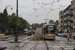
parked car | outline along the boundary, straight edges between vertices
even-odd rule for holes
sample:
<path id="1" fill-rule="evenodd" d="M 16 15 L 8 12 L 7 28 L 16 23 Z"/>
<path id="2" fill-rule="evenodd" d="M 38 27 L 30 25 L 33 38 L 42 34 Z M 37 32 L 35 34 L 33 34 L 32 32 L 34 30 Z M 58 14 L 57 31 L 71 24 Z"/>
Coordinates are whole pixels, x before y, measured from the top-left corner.
<path id="1" fill-rule="evenodd" d="M 58 36 L 62 36 L 62 33 L 58 33 Z"/>
<path id="2" fill-rule="evenodd" d="M 28 36 L 28 29 L 24 29 L 24 34 L 27 34 Z"/>
<path id="3" fill-rule="evenodd" d="M 63 37 L 67 37 L 67 33 L 63 33 Z"/>

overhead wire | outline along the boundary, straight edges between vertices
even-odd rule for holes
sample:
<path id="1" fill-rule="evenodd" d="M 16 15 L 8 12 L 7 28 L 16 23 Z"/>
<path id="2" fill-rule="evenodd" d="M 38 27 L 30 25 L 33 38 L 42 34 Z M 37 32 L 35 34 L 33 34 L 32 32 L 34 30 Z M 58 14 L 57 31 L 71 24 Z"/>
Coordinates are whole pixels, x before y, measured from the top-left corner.
<path id="1" fill-rule="evenodd" d="M 43 9 L 47 12 L 50 13 L 50 11 L 48 11 L 40 5 L 41 4 L 37 2 L 38 1 L 34 0 L 37 1 L 35 2 L 39 4 L 37 5 L 39 5 L 43 8 L 41 9 Z M 53 15 L 52 13 L 51 15 Z"/>
<path id="2" fill-rule="evenodd" d="M 27 15 L 31 16 L 35 13 L 40 9 L 42 8 L 43 9 L 48 12 L 40 15 L 35 15 L 38 16 L 44 15 L 48 13 L 49 13 L 53 16 L 55 15 L 51 14 L 51 10 L 54 11 L 56 10 L 54 9 L 52 9 L 53 3 L 59 2 L 60 0 L 55 1 L 53 0 L 53 2 L 51 3 L 47 3 L 49 4 L 45 3 L 47 4 L 43 3 L 41 3 L 42 4 L 43 4 L 45 5 L 43 6 L 40 5 L 41 4 L 38 2 L 36 0 L 34 0 L 33 0 L 33 4 L 34 6 L 33 10 L 35 10 L 35 12 L 33 12 L 33 13 L 29 15 L 30 14 L 25 14 L 23 15 Z M 46 10 L 46 8 L 43 8 L 48 5 L 51 5 L 50 11 Z M 34 1 L 35 1 L 37 2 L 35 3 L 39 3 L 37 4 L 41 6 L 39 7 L 41 8 L 37 8 L 36 10 L 35 5 Z M 24 8 L 26 7 L 21 7 Z M 62 5 L 61 6 L 62 8 Z M 57 7 L 57 9 L 58 9 L 58 8 Z"/>
<path id="3" fill-rule="evenodd" d="M 38 17 L 36 12 L 37 10 L 35 6 L 34 0 L 33 1 L 33 2 L 35 13 L 36 17 Z"/>
<path id="4" fill-rule="evenodd" d="M 44 7 L 53 3 L 49 3 L 44 5 L 44 6 L 41 6 L 40 3 L 37 2 L 41 7 L 37 9 L 36 8 L 33 9 L 36 10 L 35 12 L 34 12 L 28 16 L 32 16 L 34 13 L 36 13 L 36 11 L 37 11 L 42 8 L 42 7 L 43 9 L 48 12 L 45 8 L 43 8 Z M 33 0 L 33 5 L 34 5 L 34 7 L 35 7 L 35 3 L 34 3 L 34 0 Z M 55 1 L 52 2 L 55 3 Z M 49 11 L 49 13 L 51 12 Z M 37 16 L 39 16 L 38 14 Z M 21 7 L 24 8 L 24 7 Z M 57 1 L 56 2 L 57 2 Z M 43 3 L 44 4 L 44 3 Z"/>

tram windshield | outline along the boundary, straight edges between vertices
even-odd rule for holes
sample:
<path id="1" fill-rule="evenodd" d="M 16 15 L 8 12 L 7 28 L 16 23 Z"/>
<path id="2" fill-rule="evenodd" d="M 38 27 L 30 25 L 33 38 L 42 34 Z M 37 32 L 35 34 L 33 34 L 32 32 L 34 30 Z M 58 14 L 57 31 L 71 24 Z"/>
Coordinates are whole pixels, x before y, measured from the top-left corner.
<path id="1" fill-rule="evenodd" d="M 53 34 L 54 34 L 54 27 L 48 27 L 48 33 Z"/>

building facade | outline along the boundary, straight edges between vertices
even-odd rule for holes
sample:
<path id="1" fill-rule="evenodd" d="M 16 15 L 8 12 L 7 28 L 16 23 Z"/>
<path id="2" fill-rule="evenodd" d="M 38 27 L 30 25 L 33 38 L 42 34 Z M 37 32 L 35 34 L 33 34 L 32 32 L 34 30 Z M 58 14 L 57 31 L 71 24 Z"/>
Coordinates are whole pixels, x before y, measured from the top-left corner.
<path id="1" fill-rule="evenodd" d="M 70 32 L 71 35 L 75 35 L 75 0 L 72 0 L 71 4 L 65 9 L 59 12 L 59 32 L 64 33 Z"/>
<path id="2" fill-rule="evenodd" d="M 73 34 L 75 37 L 75 0 L 72 0 L 71 5 L 72 5 L 73 13 Z"/>

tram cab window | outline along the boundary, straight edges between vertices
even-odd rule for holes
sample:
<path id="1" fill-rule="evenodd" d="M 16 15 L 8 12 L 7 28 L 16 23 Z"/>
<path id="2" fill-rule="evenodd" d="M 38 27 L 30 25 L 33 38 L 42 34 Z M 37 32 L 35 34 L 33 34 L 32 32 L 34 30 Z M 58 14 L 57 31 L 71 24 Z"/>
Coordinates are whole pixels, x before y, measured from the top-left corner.
<path id="1" fill-rule="evenodd" d="M 48 33 L 52 33 L 53 35 L 54 31 L 54 27 L 49 27 L 48 29 Z"/>

